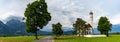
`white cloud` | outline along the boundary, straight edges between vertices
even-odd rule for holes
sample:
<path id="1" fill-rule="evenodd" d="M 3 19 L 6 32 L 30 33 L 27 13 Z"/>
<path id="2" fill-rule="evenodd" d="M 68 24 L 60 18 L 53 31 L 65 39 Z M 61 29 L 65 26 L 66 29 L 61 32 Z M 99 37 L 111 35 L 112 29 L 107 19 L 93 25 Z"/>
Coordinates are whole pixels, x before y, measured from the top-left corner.
<path id="1" fill-rule="evenodd" d="M 94 27 L 98 27 L 97 26 L 98 21 L 101 16 L 106 16 L 110 19 L 111 23 L 116 24 L 120 24 L 120 22 L 115 20 L 119 20 L 120 15 L 118 14 L 116 14 L 112 15 L 113 11 L 112 13 L 112 10 L 108 11 L 107 10 L 106 6 L 107 7 L 111 7 L 113 6 L 116 7 L 116 8 L 115 7 L 114 11 L 118 9 L 116 9 L 117 8 L 116 5 L 118 4 L 117 0 L 114 1 L 114 2 L 110 1 L 109 3 L 109 0 L 104 1 L 102 0 L 46 0 L 48 7 L 48 11 L 51 13 L 52 19 L 49 23 L 45 28 L 49 28 L 47 27 L 51 28 L 51 24 L 59 22 L 65 27 L 72 27 L 72 25 L 76 20 L 76 18 L 81 18 L 88 22 L 89 22 L 89 12 L 92 11 L 94 12 Z M 14 16 L 22 16 L 22 17 L 24 16 L 24 12 L 27 4 L 30 2 L 35 1 L 33 0 L 5 0 L 5 1 L 3 0 L 1 1 L 0 2 L 0 19 L 2 20 L 9 16 L 13 15 Z M 110 2 L 112 5 L 110 6 Z M 112 9 L 110 8 L 108 8 L 108 9 Z M 8 1 L 10 2 L 5 2 Z M 116 2 L 117 2 L 117 3 L 114 3 Z"/>
<path id="2" fill-rule="evenodd" d="M 120 13 L 119 13 L 115 15 L 111 15 L 113 16 L 109 18 L 112 24 L 120 24 Z"/>
<path id="3" fill-rule="evenodd" d="M 101 3 L 97 3 L 99 4 L 94 4 L 96 5 L 92 6 L 92 10 L 94 14 L 94 27 L 97 28 L 98 22 L 101 16 L 107 16 L 111 14 L 107 12 L 103 9 L 103 8 Z"/>
<path id="4" fill-rule="evenodd" d="M 81 18 L 82 17 L 86 17 L 84 15 L 86 15 L 82 10 L 84 10 L 84 8 L 81 3 L 80 5 L 79 2 L 77 2 L 78 0 L 77 1 L 67 0 L 47 0 L 48 8 L 48 9 L 52 16 L 53 17 L 52 20 L 53 23 L 60 22 L 61 22 L 64 27 L 72 27 L 73 21 L 77 20 L 75 19 L 79 17 Z M 75 3 L 76 1 L 77 3 Z M 81 14 L 85 14 L 83 15 Z"/>
<path id="5" fill-rule="evenodd" d="M 0 3 L 1 1 L 0 6 L 0 20 L 2 20 L 2 21 L 6 19 L 7 17 L 12 16 L 18 16 L 23 17 L 24 16 L 24 12 L 27 4 L 30 2 L 32 2 L 32 0 L 27 1 L 29 0 L 1 0 Z"/>
<path id="6" fill-rule="evenodd" d="M 109 18 L 112 23 L 115 24 L 120 24 L 118 20 L 117 23 L 114 19 L 114 21 L 111 21 L 112 18 L 113 20 L 112 16 L 113 17 L 111 14 L 113 13 L 105 10 L 107 9 L 104 8 L 109 7 L 113 7 L 111 6 L 106 6 L 104 5 L 109 5 L 110 3 L 114 4 L 115 6 L 116 4 L 115 5 L 113 1 L 112 3 L 111 0 L 109 3 L 109 0 L 104 1 L 106 2 L 102 1 L 100 1 L 96 0 L 98 1 L 94 0 L 46 0 L 48 5 L 48 9 L 50 13 L 51 13 L 53 18 L 56 18 L 52 20 L 54 21 L 51 22 L 55 23 L 56 20 L 56 22 L 60 22 L 66 27 L 71 27 L 69 26 L 67 25 L 71 25 L 72 27 L 73 22 L 77 19 L 75 18 L 82 18 L 89 23 L 89 12 L 92 11 L 94 12 L 94 27 L 96 28 L 100 17 L 103 16 L 105 16 Z M 66 17 L 64 17 L 65 14 Z M 115 15 L 117 15 L 116 13 Z M 54 15 L 56 16 L 53 16 Z M 65 19 L 62 19 L 63 18 Z"/>

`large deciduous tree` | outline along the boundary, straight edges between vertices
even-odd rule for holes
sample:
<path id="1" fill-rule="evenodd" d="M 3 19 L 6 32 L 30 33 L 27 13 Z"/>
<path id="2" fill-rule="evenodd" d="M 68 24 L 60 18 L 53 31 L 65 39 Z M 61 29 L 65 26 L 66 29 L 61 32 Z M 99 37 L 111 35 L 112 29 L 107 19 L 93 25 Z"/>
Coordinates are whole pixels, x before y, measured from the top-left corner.
<path id="1" fill-rule="evenodd" d="M 83 35 L 85 28 L 85 23 L 86 23 L 83 19 L 79 18 L 78 17 L 76 21 L 73 25 L 75 31 L 74 32 L 74 33 L 79 35 L 79 37 L 81 33 Z"/>
<path id="2" fill-rule="evenodd" d="M 41 29 L 48 24 L 48 23 L 51 19 L 50 13 L 47 11 L 47 5 L 45 1 L 46 0 L 37 0 L 33 2 L 28 4 L 24 14 L 26 19 L 26 31 L 28 32 L 35 33 L 36 39 L 38 39 L 37 36 L 37 32 L 40 28 Z"/>
<path id="3" fill-rule="evenodd" d="M 97 28 L 100 32 L 101 34 L 105 34 L 108 38 L 109 35 L 108 32 L 111 31 L 112 24 L 110 22 L 107 17 L 100 17 L 99 22 Z"/>
<path id="4" fill-rule="evenodd" d="M 59 36 L 63 34 L 62 25 L 59 23 L 55 24 L 52 24 L 52 33 L 57 36 Z"/>

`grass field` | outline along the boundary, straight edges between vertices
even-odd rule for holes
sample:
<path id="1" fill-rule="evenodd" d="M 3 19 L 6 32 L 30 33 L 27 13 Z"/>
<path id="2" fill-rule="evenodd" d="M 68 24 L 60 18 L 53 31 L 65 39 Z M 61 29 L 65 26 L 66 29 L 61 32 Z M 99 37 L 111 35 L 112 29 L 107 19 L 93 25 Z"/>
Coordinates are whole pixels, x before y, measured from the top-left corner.
<path id="1" fill-rule="evenodd" d="M 36 39 L 35 38 L 34 36 L 17 36 L 15 37 L 0 37 L 0 42 L 32 42 Z M 39 39 L 43 38 L 45 36 L 39 36 Z"/>
<path id="2" fill-rule="evenodd" d="M 120 35 L 110 35 L 110 37 L 97 37 L 87 38 L 83 37 L 71 36 L 62 36 L 56 39 L 55 38 L 55 42 L 120 42 Z"/>

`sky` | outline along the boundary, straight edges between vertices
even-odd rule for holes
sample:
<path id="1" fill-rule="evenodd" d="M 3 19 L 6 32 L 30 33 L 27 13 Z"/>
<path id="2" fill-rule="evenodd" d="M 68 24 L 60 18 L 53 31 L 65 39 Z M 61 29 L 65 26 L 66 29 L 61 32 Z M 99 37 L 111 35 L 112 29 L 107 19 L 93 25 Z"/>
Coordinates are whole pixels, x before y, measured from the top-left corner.
<path id="1" fill-rule="evenodd" d="M 48 29 L 52 28 L 51 25 L 52 24 L 56 24 L 54 23 L 60 22 L 63 26 L 64 27 L 68 27 L 72 28 L 72 24 L 75 23 L 76 19 L 77 18 L 81 18 L 89 23 L 90 22 L 90 18 L 89 14 L 91 10 L 93 12 L 94 20 L 94 28 L 96 28 L 98 23 L 98 21 L 101 16 L 105 16 L 108 17 L 109 21 L 114 25 L 119 25 L 120 23 L 120 18 L 119 20 L 120 16 L 120 7 L 119 9 L 120 5 L 120 0 L 46 0 L 46 2 L 48 6 L 48 12 L 51 14 L 52 18 L 52 19 L 47 26 L 44 27 Z M 11 16 L 24 17 L 24 13 L 25 9 L 26 8 L 28 3 L 31 3 L 35 0 L 0 0 L 0 20 L 4 22 L 5 22 L 6 19 Z"/>

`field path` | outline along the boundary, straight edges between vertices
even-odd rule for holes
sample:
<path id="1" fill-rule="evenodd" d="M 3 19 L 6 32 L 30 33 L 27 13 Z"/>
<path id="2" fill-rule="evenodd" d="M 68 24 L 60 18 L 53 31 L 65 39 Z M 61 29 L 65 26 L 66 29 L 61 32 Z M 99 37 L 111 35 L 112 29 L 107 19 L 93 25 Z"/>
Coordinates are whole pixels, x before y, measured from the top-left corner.
<path id="1" fill-rule="evenodd" d="M 36 42 L 54 42 L 53 38 L 51 36 L 47 36 L 39 40 L 34 41 Z"/>

